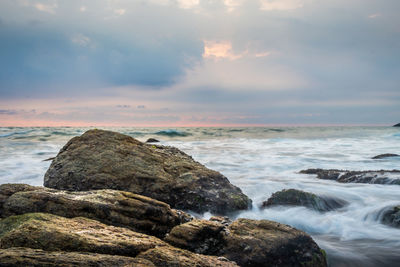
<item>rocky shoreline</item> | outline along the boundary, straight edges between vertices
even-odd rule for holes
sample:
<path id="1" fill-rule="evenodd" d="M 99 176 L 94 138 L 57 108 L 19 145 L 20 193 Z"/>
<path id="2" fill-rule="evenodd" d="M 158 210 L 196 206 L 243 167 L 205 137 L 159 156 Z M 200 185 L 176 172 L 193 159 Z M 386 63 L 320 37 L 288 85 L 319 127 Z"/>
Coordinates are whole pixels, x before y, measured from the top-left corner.
<path id="1" fill-rule="evenodd" d="M 143 143 L 125 135 L 109 131 L 91 130 L 78 137 L 72 138 L 61 150 L 52 162 L 44 178 L 44 188 L 20 184 L 5 184 L 0 186 L 0 260 L 0 266 L 184 266 L 326 266 L 326 256 L 309 235 L 292 227 L 275 222 L 264 220 L 239 219 L 233 222 L 223 217 L 215 217 L 208 220 L 193 219 L 186 211 L 204 212 L 209 211 L 220 216 L 251 208 L 251 200 L 237 187 L 231 184 L 225 176 L 207 168 L 176 148 Z"/>

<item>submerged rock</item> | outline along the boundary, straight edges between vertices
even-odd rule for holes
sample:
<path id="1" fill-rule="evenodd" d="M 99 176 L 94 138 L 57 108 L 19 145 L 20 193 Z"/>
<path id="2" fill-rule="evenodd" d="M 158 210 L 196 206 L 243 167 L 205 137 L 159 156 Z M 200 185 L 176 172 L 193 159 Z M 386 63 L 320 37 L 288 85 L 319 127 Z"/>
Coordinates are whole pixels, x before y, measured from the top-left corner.
<path id="1" fill-rule="evenodd" d="M 363 171 L 354 171 L 331 169 L 327 170 L 323 169 L 309 169 L 300 171 L 300 173 L 307 174 L 316 174 L 319 179 L 335 180 L 342 183 L 358 183 L 381 184 L 395 184 L 400 185 L 400 170 L 381 170 L 375 171 L 371 170 Z"/>
<path id="2" fill-rule="evenodd" d="M 13 266 L 17 267 L 36 266 L 57 266 L 62 267 L 79 266 L 83 267 L 92 266 L 104 267 L 113 266 L 124 266 L 147 267 L 154 267 L 153 263 L 147 260 L 140 258 L 134 258 L 122 256 L 108 255 L 92 253 L 76 252 L 52 251 L 46 251 L 39 249 L 35 249 L 19 247 L 16 248 L 0 249 L 0 266 Z"/>
<path id="3" fill-rule="evenodd" d="M 16 247 L 23 247 L 36 249 L 40 249 L 48 251 L 85 252 L 133 257 L 150 261 L 155 266 L 163 267 L 166 266 L 170 267 L 177 266 L 187 267 L 196 266 L 237 266 L 236 264 L 220 260 L 216 257 L 201 255 L 179 249 L 172 247 L 163 241 L 155 237 L 137 233 L 125 228 L 110 226 L 101 223 L 90 219 L 79 217 L 71 219 L 43 213 L 32 213 L 16 216 L 11 216 L 5 219 L 0 220 L 0 248 L 5 249 Z"/>
<path id="4" fill-rule="evenodd" d="M 400 155 L 396 154 L 386 153 L 387 154 L 382 154 L 372 157 L 372 159 L 381 159 L 391 157 L 396 157 L 400 156 Z"/>
<path id="5" fill-rule="evenodd" d="M 114 189 L 128 191 L 147 196 L 168 203 L 174 208 L 189 210 L 199 212 L 210 211 L 215 213 L 222 214 L 233 211 L 247 209 L 252 201 L 237 187 L 232 185 L 226 177 L 219 173 L 209 169 L 194 160 L 189 156 L 176 148 L 172 147 L 145 144 L 131 137 L 111 131 L 95 130 L 89 130 L 81 136 L 72 138 L 61 150 L 45 174 L 44 186 L 52 188 L 75 191 L 85 191 L 95 189 Z"/>
<path id="6" fill-rule="evenodd" d="M 150 138 L 148 139 L 147 139 L 146 143 L 155 143 L 160 142 L 160 141 L 154 138 Z"/>
<path id="7" fill-rule="evenodd" d="M 382 217 L 382 223 L 395 227 L 400 228 L 400 204 L 399 206 L 395 206 L 385 210 Z"/>
<path id="8" fill-rule="evenodd" d="M 34 212 L 44 212 L 66 217 L 84 217 L 94 219 L 110 225 L 127 227 L 135 231 L 157 236 L 162 237 L 175 226 L 182 223 L 190 220 L 190 216 L 182 212 L 171 209 L 168 204 L 143 196 L 128 192 L 112 190 L 100 190 L 77 192 L 62 191 L 40 187 L 36 187 L 35 191 L 18 192 L 8 197 L 3 204 L 1 217 Z"/>
<path id="9" fill-rule="evenodd" d="M 326 266 L 326 261 L 324 253 L 308 234 L 286 225 L 271 221 L 263 220 L 239 219 L 227 226 L 217 222 L 212 222 L 205 220 L 195 220 L 175 227 L 168 235 L 165 240 L 174 245 L 185 249 L 224 257 L 235 262 L 244 267 L 251 266 L 263 267 L 264 266 Z"/>
<path id="10" fill-rule="evenodd" d="M 282 205 L 303 206 L 322 212 L 330 211 L 336 209 L 341 208 L 347 204 L 347 202 L 343 200 L 337 198 L 325 196 L 319 196 L 312 193 L 294 189 L 286 189 L 274 193 L 268 200 L 263 202 L 261 205 L 262 208 L 265 208 L 276 205 Z"/>

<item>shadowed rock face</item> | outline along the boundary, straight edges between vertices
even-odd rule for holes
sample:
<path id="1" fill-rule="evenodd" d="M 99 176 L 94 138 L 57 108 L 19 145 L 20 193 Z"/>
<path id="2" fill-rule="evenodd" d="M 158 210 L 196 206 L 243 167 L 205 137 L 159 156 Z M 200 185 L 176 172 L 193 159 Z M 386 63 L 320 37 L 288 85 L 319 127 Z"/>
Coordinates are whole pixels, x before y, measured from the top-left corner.
<path id="1" fill-rule="evenodd" d="M 386 210 L 383 214 L 382 219 L 382 223 L 386 224 L 387 225 L 395 227 L 400 228 L 400 205 L 398 206 L 392 207 Z"/>
<path id="2" fill-rule="evenodd" d="M 381 159 L 391 157 L 396 157 L 400 156 L 400 155 L 396 154 L 386 153 L 387 154 L 382 154 L 372 157 L 372 159 Z"/>
<path id="3" fill-rule="evenodd" d="M 106 225 L 96 221 L 80 217 L 70 219 L 49 214 L 41 213 L 31 213 L 22 215 L 13 216 L 0 220 L 0 248 L 5 249 L 16 247 L 24 247 L 49 251 L 85 252 L 133 257 L 150 261 L 155 266 L 180 266 L 184 267 L 199 266 L 238 266 L 231 262 L 222 261 L 215 257 L 196 254 L 191 252 L 172 247 L 158 238 L 134 232 L 128 229 Z"/>
<path id="4" fill-rule="evenodd" d="M 143 196 L 128 192 L 112 190 L 100 190 L 77 192 L 62 191 L 40 187 L 35 187 L 36 190 L 32 191 L 18 192 L 10 196 L 3 202 L 1 217 L 36 212 L 44 212 L 70 218 L 75 217 L 84 217 L 98 220 L 104 223 L 119 226 L 127 227 L 135 231 L 157 236 L 162 237 L 175 226 L 182 223 L 190 220 L 190 216 L 182 212 L 171 209 L 168 204 Z"/>
<path id="5" fill-rule="evenodd" d="M 36 190 L 41 187 L 37 187 L 25 184 L 4 184 L 0 185 L 0 217 L 2 217 L 3 210 L 2 210 L 4 202 L 12 195 L 17 192 L 31 191 Z"/>
<path id="6" fill-rule="evenodd" d="M 344 206 L 348 203 L 343 200 L 337 198 L 324 196 L 318 196 L 312 193 L 306 192 L 300 190 L 292 189 L 284 189 L 284 190 L 274 193 L 268 200 L 263 202 L 261 205 L 262 208 L 266 208 L 270 206 L 281 205 L 304 206 L 318 211 L 323 212 L 334 210 Z"/>
<path id="7" fill-rule="evenodd" d="M 238 219 L 228 226 L 222 224 L 214 221 L 196 220 L 175 227 L 164 240 L 174 245 L 192 251 L 200 251 L 213 255 L 222 256 L 237 263 L 241 266 L 247 267 L 280 266 L 309 266 L 311 267 L 326 266 L 326 261 L 324 253 L 312 239 L 309 235 L 292 227 L 275 222 L 264 220 Z"/>
<path id="8" fill-rule="evenodd" d="M 107 255 L 91 253 L 54 251 L 52 252 L 36 249 L 19 247 L 17 248 L 0 249 L 0 266 L 21 267 L 32 266 L 51 267 L 55 266 L 62 267 L 79 266 L 83 267 L 92 266 L 104 267 L 113 266 L 124 266 L 147 267 L 155 267 L 150 261 L 144 259 L 119 256 Z"/>
<path id="9" fill-rule="evenodd" d="M 247 209 L 252 201 L 237 187 L 232 185 L 226 177 L 219 173 L 209 169 L 197 162 L 177 148 L 147 144 L 143 143 L 128 136 L 109 131 L 97 130 L 91 130 L 78 137 L 72 138 L 61 150 L 45 174 L 44 186 L 52 188 L 75 191 L 83 191 L 95 189 L 117 189 L 147 196 L 168 203 L 174 208 L 189 210 L 200 212 L 209 211 L 221 214 L 233 211 Z"/>
<path id="10" fill-rule="evenodd" d="M 332 169 L 327 170 L 323 169 L 308 169 L 300 171 L 300 173 L 307 174 L 316 174 L 318 179 L 335 180 L 338 182 L 345 183 L 359 183 L 382 184 L 395 184 L 400 185 L 400 170 L 382 170 L 374 171 L 370 170 L 366 171 L 352 171 Z"/>

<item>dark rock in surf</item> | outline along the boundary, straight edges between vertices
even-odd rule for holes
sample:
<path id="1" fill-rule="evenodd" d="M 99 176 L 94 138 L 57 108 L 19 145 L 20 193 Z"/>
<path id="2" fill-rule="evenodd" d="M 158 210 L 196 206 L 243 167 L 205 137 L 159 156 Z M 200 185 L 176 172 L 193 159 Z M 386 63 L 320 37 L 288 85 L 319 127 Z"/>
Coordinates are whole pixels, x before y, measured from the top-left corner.
<path id="1" fill-rule="evenodd" d="M 165 240 L 174 245 L 194 252 L 198 251 L 200 252 L 224 257 L 235 262 L 244 267 L 283 266 L 326 266 L 326 261 L 324 253 L 308 234 L 286 225 L 270 221 L 262 220 L 238 219 L 228 226 L 214 221 L 200 220 L 195 220 L 175 227 L 168 235 Z"/>
<path id="2" fill-rule="evenodd" d="M 393 127 L 400 127 L 400 123 L 393 125 Z"/>
<path id="3" fill-rule="evenodd" d="M 300 171 L 300 173 L 307 174 L 313 174 L 318 176 L 316 177 L 320 179 L 333 180 L 343 183 L 358 183 L 381 184 L 393 184 L 400 185 L 400 170 L 381 170 L 373 171 L 375 170 L 359 171 L 354 171 L 331 169 L 326 170 L 324 169 L 309 169 Z"/>
<path id="4" fill-rule="evenodd" d="M 44 213 L 30 213 L 27 214 L 9 217 L 0 221 L 0 249 L 8 249 L 14 247 L 21 247 L 59 252 L 60 251 L 77 252 L 81 253 L 83 252 L 132 257 L 138 260 L 143 259 L 150 262 L 155 266 L 164 267 L 170 267 L 177 266 L 188 267 L 197 266 L 202 267 L 211 266 L 232 267 L 237 265 L 232 262 L 219 260 L 216 256 L 208 256 L 197 254 L 177 248 L 171 246 L 158 238 L 147 235 L 134 232 L 128 229 L 106 225 L 96 221 L 81 217 L 73 218 L 66 218 Z"/>
<path id="5" fill-rule="evenodd" d="M 284 190 L 276 192 L 266 201 L 261 204 L 261 208 L 266 208 L 272 206 L 281 205 L 300 206 L 304 206 L 308 208 L 323 212 L 329 211 L 341 208 L 348 204 L 346 201 L 337 198 L 325 196 L 319 196 L 312 193 L 294 189 L 284 189 Z"/>
<path id="6" fill-rule="evenodd" d="M 37 190 L 16 192 L 3 201 L 0 216 L 5 217 L 35 212 L 44 212 L 70 218 L 77 217 L 84 217 L 97 220 L 110 225 L 125 227 L 139 232 L 162 237 L 175 226 L 188 221 L 192 218 L 184 212 L 171 209 L 168 204 L 143 196 L 128 192 L 112 190 L 100 190 L 77 192 L 62 191 L 40 187 L 34 187 Z"/>
<path id="7" fill-rule="evenodd" d="M 382 217 L 382 223 L 398 228 L 400 228 L 400 204 L 399 206 L 395 206 L 385 210 Z"/>
<path id="8" fill-rule="evenodd" d="M 384 153 L 386 154 L 382 154 L 372 157 L 372 159 L 381 159 L 391 157 L 396 157 L 400 156 L 400 155 L 396 154 L 388 153 Z"/>
<path id="9" fill-rule="evenodd" d="M 6 249 L 0 249 L 0 266 L 26 267 L 27 266 L 65 266 L 63 267 L 72 266 L 78 267 L 97 266 L 124 266 L 147 267 L 154 267 L 155 265 L 151 262 L 145 259 L 102 254 L 94 253 L 76 252 L 54 251 L 47 251 L 39 249 L 35 249 L 20 247 L 14 247 Z"/>
<path id="10" fill-rule="evenodd" d="M 148 138 L 150 139 L 147 139 L 146 143 L 154 143 L 161 142 L 159 140 L 152 138 Z"/>
<path id="11" fill-rule="evenodd" d="M 195 161 L 191 157 L 174 147 L 145 144 L 129 136 L 114 132 L 101 130 L 89 130 L 81 136 L 72 138 L 61 150 L 45 174 L 44 186 L 52 188 L 75 191 L 84 191 L 96 189 L 113 189 L 127 191 L 147 196 L 170 204 L 172 208 L 191 210 L 198 212 L 210 211 L 218 214 L 247 209 L 251 204 L 251 200 L 237 187 L 232 185 L 227 178 L 218 172 L 209 169 Z"/>

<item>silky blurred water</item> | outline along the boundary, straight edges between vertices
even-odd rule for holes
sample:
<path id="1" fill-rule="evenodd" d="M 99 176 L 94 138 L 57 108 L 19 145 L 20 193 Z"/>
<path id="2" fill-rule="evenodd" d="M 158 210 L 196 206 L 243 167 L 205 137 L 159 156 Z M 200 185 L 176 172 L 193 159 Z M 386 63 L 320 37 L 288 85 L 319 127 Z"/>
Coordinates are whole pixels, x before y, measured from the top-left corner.
<path id="1" fill-rule="evenodd" d="M 400 204 L 400 185 L 344 184 L 328 180 L 320 180 L 311 175 L 299 174 L 300 170 L 310 168 L 328 168 L 356 170 L 400 169 L 400 157 L 372 160 L 373 156 L 385 153 L 400 153 L 400 129 L 392 127 L 289 127 L 287 128 L 179 128 L 175 129 L 153 128 L 108 128 L 134 137 L 142 141 L 150 137 L 159 139 L 163 145 L 170 145 L 178 147 L 209 168 L 219 171 L 229 178 L 232 183 L 240 187 L 253 201 L 253 209 L 234 216 L 258 219 L 269 219 L 288 224 L 310 233 L 320 246 L 327 250 L 330 266 L 400 266 L 400 230 L 379 223 L 380 211 L 386 207 Z M 42 160 L 55 156 L 64 144 L 72 137 L 83 133 L 90 128 L 0 128 L 0 183 L 26 183 L 34 185 L 43 185 L 43 176 L 51 162 Z M 257 206 L 273 193 L 286 188 L 295 188 L 321 195 L 334 196 L 347 201 L 350 205 L 335 211 L 321 213 L 302 207 L 277 207 L 261 210 Z M 202 216 L 209 217 L 210 213 Z"/>

